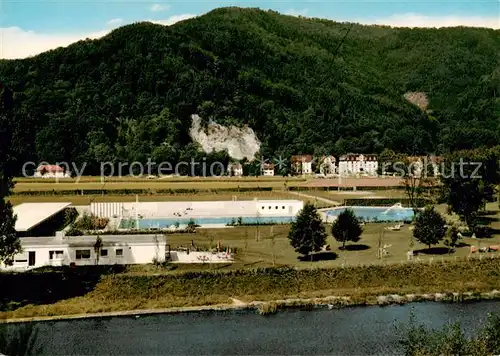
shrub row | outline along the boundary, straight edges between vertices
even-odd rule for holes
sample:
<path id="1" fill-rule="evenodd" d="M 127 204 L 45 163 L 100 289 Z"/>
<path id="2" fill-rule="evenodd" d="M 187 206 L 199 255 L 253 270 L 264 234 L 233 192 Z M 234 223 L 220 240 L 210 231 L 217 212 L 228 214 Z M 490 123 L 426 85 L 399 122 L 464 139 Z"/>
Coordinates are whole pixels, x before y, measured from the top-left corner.
<path id="1" fill-rule="evenodd" d="M 126 230 L 128 231 L 120 230 L 107 230 L 102 232 L 88 231 L 85 235 L 101 235 L 99 236 L 108 235 L 133 235 L 156 234 L 162 235 L 167 234 L 190 233 L 196 233 L 196 230 L 185 228 L 187 229 L 179 229 L 174 231 L 172 230 L 156 230 L 152 229 L 144 230 Z"/>
<path id="2" fill-rule="evenodd" d="M 49 190 L 37 191 L 33 190 L 13 192 L 13 195 L 18 196 L 56 196 L 79 195 L 151 195 L 160 194 L 164 195 L 185 194 L 208 193 L 214 193 L 214 194 L 226 192 L 253 192 L 272 191 L 273 187 L 236 187 L 232 188 L 224 188 L 202 189 L 187 189 L 183 188 L 175 189 L 98 189 L 85 189 L 63 190 Z"/>
<path id="3" fill-rule="evenodd" d="M 280 176 L 273 177 L 259 177 L 237 178 L 233 177 L 211 178 L 210 177 L 204 178 L 183 177 L 157 180 L 159 179 L 137 178 L 105 178 L 104 182 L 108 183 L 112 182 L 117 183 L 135 183 L 156 182 L 179 183 L 200 183 L 215 182 L 248 183 L 271 182 L 304 182 L 308 179 L 300 177 L 284 178 Z M 17 183 L 49 183 L 60 182 L 69 183 L 76 182 L 76 178 L 58 178 L 60 179 L 52 178 L 16 178 L 13 180 Z M 77 182 L 82 183 L 103 183 L 100 177 L 83 177 Z"/>

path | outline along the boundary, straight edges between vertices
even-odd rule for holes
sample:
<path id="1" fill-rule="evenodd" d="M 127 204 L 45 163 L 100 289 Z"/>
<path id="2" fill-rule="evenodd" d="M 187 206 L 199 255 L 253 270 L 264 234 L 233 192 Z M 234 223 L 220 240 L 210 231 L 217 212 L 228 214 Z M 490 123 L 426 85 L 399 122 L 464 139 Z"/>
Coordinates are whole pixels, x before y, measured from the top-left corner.
<path id="1" fill-rule="evenodd" d="M 232 300 L 233 304 L 233 305 L 238 306 L 248 306 L 248 303 L 246 303 L 242 301 L 235 298 L 231 298 L 233 297 L 229 298 Z"/>
<path id="2" fill-rule="evenodd" d="M 342 205 L 340 202 L 328 199 L 323 197 L 317 196 L 315 196 L 299 192 L 288 191 L 288 193 L 302 197 L 312 199 L 316 199 L 331 205 L 338 206 Z"/>

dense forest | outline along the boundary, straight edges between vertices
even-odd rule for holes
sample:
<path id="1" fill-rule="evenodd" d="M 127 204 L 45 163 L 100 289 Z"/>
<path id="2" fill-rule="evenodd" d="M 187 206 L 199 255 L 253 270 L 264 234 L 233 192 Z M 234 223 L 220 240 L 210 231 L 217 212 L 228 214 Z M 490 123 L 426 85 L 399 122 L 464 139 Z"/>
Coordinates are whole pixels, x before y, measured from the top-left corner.
<path id="1" fill-rule="evenodd" d="M 297 18 L 259 9 L 221 8 L 202 16 L 167 27 L 148 23 L 138 23 L 117 29 L 101 39 L 83 41 L 26 59 L 0 61 L 0 80 L 15 92 L 14 150 L 17 161 L 88 162 L 86 174 L 97 173 L 99 162 L 144 161 L 148 160 L 176 162 L 206 155 L 190 137 L 191 115 L 198 114 L 205 124 L 213 120 L 222 125 L 248 126 L 253 129 L 262 143 L 261 154 L 267 157 L 296 154 L 340 154 L 348 152 L 380 152 L 385 148 L 408 154 L 441 153 L 498 144 L 500 138 L 500 31 L 472 28 L 413 29 L 355 25 L 318 19 Z M 404 95 L 424 92 L 429 104 L 420 107 L 409 102 Z M 211 154 L 212 159 L 227 159 L 227 153 Z"/>

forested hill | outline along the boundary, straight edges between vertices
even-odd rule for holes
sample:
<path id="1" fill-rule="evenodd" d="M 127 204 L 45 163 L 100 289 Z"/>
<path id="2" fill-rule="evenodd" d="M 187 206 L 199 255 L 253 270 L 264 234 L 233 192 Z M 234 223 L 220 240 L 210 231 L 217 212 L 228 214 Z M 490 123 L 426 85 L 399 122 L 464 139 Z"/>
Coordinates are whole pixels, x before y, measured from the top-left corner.
<path id="1" fill-rule="evenodd" d="M 500 30 L 467 28 L 427 29 L 394 29 L 387 27 L 354 25 L 339 48 L 349 25 L 325 20 L 297 18 L 257 9 L 221 8 L 202 16 L 167 27 L 148 23 L 139 23 L 122 27 L 101 39 L 83 41 L 24 60 L 0 61 L 0 79 L 16 92 L 16 156 L 21 161 L 130 161 L 152 159 L 176 161 L 195 154 L 197 147 L 188 136 L 192 114 L 199 114 L 205 121 L 214 120 L 220 124 L 252 127 L 262 142 L 261 152 L 266 156 L 311 153 L 380 152 L 384 147 L 411 154 L 444 152 L 454 149 L 496 144 L 500 142 Z M 412 92 L 424 92 L 429 102 L 426 111 L 407 101 L 403 95 Z"/>

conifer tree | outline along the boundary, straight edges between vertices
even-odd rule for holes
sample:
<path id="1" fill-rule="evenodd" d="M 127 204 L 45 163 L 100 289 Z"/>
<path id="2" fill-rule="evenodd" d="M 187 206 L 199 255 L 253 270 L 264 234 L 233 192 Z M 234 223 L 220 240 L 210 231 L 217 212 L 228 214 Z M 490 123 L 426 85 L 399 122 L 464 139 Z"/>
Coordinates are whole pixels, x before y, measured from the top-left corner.
<path id="1" fill-rule="evenodd" d="M 325 244 L 327 235 L 321 219 L 315 207 L 310 203 L 306 203 L 297 216 L 296 221 L 293 222 L 288 236 L 291 244 L 295 249 L 295 251 L 305 256 L 309 255 L 310 253 L 320 251 Z"/>
<path id="2" fill-rule="evenodd" d="M 12 204 L 7 199 L 13 186 L 13 179 L 14 174 L 13 165 L 13 159 L 11 154 L 12 140 L 12 133 L 11 126 L 13 118 L 11 118 L 13 102 L 12 92 L 7 87 L 0 88 L 1 92 L 0 113 L 0 263 L 11 264 L 15 254 L 21 251 L 21 246 L 15 230 L 15 224 L 16 218 L 13 213 Z"/>

